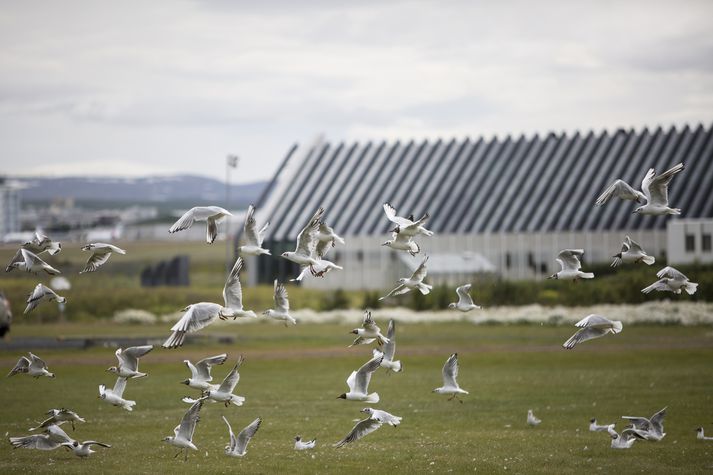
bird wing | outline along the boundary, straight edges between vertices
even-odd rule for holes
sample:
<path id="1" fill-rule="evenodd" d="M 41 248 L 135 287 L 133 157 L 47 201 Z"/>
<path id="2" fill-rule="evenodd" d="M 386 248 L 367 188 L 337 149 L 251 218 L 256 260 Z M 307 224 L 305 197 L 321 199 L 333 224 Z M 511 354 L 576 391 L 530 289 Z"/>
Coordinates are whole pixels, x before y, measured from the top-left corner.
<path id="1" fill-rule="evenodd" d="M 370 310 L 366 310 L 364 314 L 362 323 L 362 327 L 367 328 L 372 328 L 376 325 L 373 319 L 372 314 Z"/>
<path id="2" fill-rule="evenodd" d="M 92 445 L 96 445 L 107 448 L 111 448 L 111 445 L 96 441 L 90 440 L 82 442 L 82 445 L 88 446 Z"/>
<path id="3" fill-rule="evenodd" d="M 235 436 L 231 426 L 227 419 L 223 415 L 222 418 L 226 424 L 229 430 L 229 436 L 230 440 L 229 445 L 229 449 L 231 452 L 235 451 L 236 446 L 237 444 L 237 440 Z"/>
<path id="4" fill-rule="evenodd" d="M 188 440 L 192 440 L 196 425 L 199 420 L 199 413 L 203 403 L 203 398 L 192 404 L 192 405 L 184 415 L 179 425 L 177 434 Z"/>
<path id="5" fill-rule="evenodd" d="M 649 420 L 652 426 L 659 432 L 663 432 L 663 420 L 666 414 L 666 407 L 654 414 Z"/>
<path id="6" fill-rule="evenodd" d="M 640 193 L 627 183 L 620 179 L 618 179 L 608 187 L 605 190 L 595 201 L 595 206 L 601 206 L 614 197 L 625 199 L 631 199 L 636 200 Z"/>
<path id="7" fill-rule="evenodd" d="M 227 360 L 227 354 L 224 353 L 219 355 L 208 357 L 201 360 L 194 366 L 195 372 L 191 370 L 193 374 L 192 378 L 198 378 L 206 382 L 212 381 L 212 377 L 210 373 L 212 366 L 222 364 Z"/>
<path id="8" fill-rule="evenodd" d="M 247 426 L 238 434 L 237 439 L 236 451 L 239 453 L 245 453 L 248 443 L 258 430 L 262 421 L 262 419 L 258 417 L 252 422 Z"/>
<path id="9" fill-rule="evenodd" d="M 581 328 L 588 327 L 609 328 L 613 325 L 612 321 L 600 315 L 591 314 L 586 317 L 575 324 L 575 326 Z"/>
<path id="10" fill-rule="evenodd" d="M 469 292 L 471 288 L 471 284 L 466 284 L 457 288 L 456 291 L 459 298 L 458 305 L 472 305 L 473 303 L 472 297 L 470 296 Z"/>
<path id="11" fill-rule="evenodd" d="M 324 213 L 324 209 L 320 207 L 315 213 L 307 224 L 300 232 L 297 237 L 297 241 L 296 252 L 303 255 L 312 256 L 315 250 L 316 242 L 316 235 L 319 229 L 320 221 Z"/>
<path id="12" fill-rule="evenodd" d="M 198 207 L 194 207 L 189 210 L 180 217 L 169 229 L 169 233 L 174 233 L 178 231 L 185 230 L 189 228 L 194 224 L 195 220 L 195 213 Z"/>
<path id="13" fill-rule="evenodd" d="M 659 175 L 651 178 L 648 184 L 650 202 L 668 206 L 668 186 L 675 175 L 684 169 L 683 163 L 679 163 L 670 169 Z"/>
<path id="14" fill-rule="evenodd" d="M 53 450 L 61 446 L 61 444 L 52 440 L 47 434 L 36 434 L 31 436 L 19 437 L 12 437 L 9 439 L 14 448 L 21 448 L 45 450 Z"/>
<path id="15" fill-rule="evenodd" d="M 656 276 L 661 279 L 665 277 L 676 280 L 687 280 L 687 277 L 682 273 L 676 269 L 670 266 L 667 266 L 659 271 Z"/>
<path id="16" fill-rule="evenodd" d="M 260 246 L 261 242 L 257 229 L 256 220 L 255 222 L 254 215 L 255 207 L 251 204 L 249 207 L 244 224 L 244 237 L 247 244 L 253 246 Z"/>
<path id="17" fill-rule="evenodd" d="M 324 257 L 333 246 L 334 240 L 328 240 L 324 241 L 318 240 L 317 244 L 316 242 L 315 252 L 318 258 L 321 259 Z"/>
<path id="18" fill-rule="evenodd" d="M 453 353 L 448 359 L 444 365 L 442 369 L 442 375 L 445 386 L 459 387 L 456 381 L 458 375 L 459 365 L 458 367 L 457 353 Z"/>
<path id="19" fill-rule="evenodd" d="M 279 285 L 276 279 L 274 282 L 274 296 L 275 310 L 285 313 L 289 311 L 289 302 L 287 290 L 283 284 L 279 283 Z"/>
<path id="20" fill-rule="evenodd" d="M 429 258 L 429 256 L 425 256 L 423 260 L 419 266 L 413 273 L 410 279 L 411 280 L 422 281 L 425 277 L 427 273 L 427 269 L 425 265 Z"/>
<path id="21" fill-rule="evenodd" d="M 648 431 L 650 426 L 650 422 L 647 418 L 641 417 L 626 416 L 622 416 L 622 419 L 628 420 L 633 425 L 635 429 L 645 430 Z"/>
<path id="22" fill-rule="evenodd" d="M 384 211 L 388 219 L 400 227 L 407 227 L 413 224 L 413 221 L 396 215 L 396 211 L 394 207 L 388 203 L 384 203 L 383 206 Z"/>
<path id="23" fill-rule="evenodd" d="M 395 353 L 395 322 L 392 318 L 389 322 L 387 330 L 387 336 L 388 342 L 384 343 L 383 349 L 384 357 L 389 361 L 393 361 Z"/>
<path id="24" fill-rule="evenodd" d="M 226 376 L 218 389 L 218 391 L 230 394 L 232 393 L 239 381 L 240 376 L 238 370 L 245 358 L 241 355 L 237 362 L 231 370 Z"/>
<path id="25" fill-rule="evenodd" d="M 608 328 L 590 327 L 585 327 L 580 329 L 562 345 L 564 348 L 571 349 L 577 344 L 588 340 L 600 337 L 606 334 L 609 330 Z"/>
<path id="26" fill-rule="evenodd" d="M 366 394 L 368 391 L 368 387 L 372 373 L 378 369 L 383 359 L 383 354 L 377 357 L 374 357 L 357 370 L 354 380 L 354 391 Z"/>
<path id="27" fill-rule="evenodd" d="M 123 393 L 125 389 L 127 380 L 127 378 L 123 377 L 117 377 L 117 379 L 114 386 L 112 390 L 112 394 L 120 398 L 123 398 Z"/>
<path id="28" fill-rule="evenodd" d="M 129 368 L 134 371 L 138 371 L 138 359 L 149 353 L 153 349 L 153 345 L 140 346 L 130 347 L 123 350 L 119 349 L 116 351 L 116 355 L 120 362 Z"/>
<path id="29" fill-rule="evenodd" d="M 225 307 L 235 310 L 243 310 L 242 297 L 242 287 L 239 279 L 239 275 L 243 265 L 243 258 L 238 257 L 226 281 L 223 291 L 223 296 L 225 304 Z"/>
<path id="30" fill-rule="evenodd" d="M 581 268 L 581 263 L 580 259 L 584 252 L 584 250 L 580 249 L 568 249 L 560 251 L 557 257 L 561 265 L 563 270 L 567 269 L 578 270 Z"/>
<path id="31" fill-rule="evenodd" d="M 21 356 L 16 364 L 8 374 L 7 377 L 12 376 L 18 373 L 22 373 L 27 372 L 30 365 L 30 361 L 26 356 Z"/>
<path id="32" fill-rule="evenodd" d="M 631 250 L 636 251 L 638 251 L 644 253 L 643 249 L 638 243 L 627 236 L 627 242 Z M 622 251 L 624 251 L 623 248 Z"/>
<path id="33" fill-rule="evenodd" d="M 213 322 L 219 315 L 220 310 L 222 307 L 220 305 L 212 303 L 197 303 L 189 306 L 184 314 L 179 320 L 171 329 L 171 331 L 188 332 L 196 331 L 201 329 Z"/>
<path id="34" fill-rule="evenodd" d="M 8 264 L 5 271 L 10 271 L 14 263 L 24 262 L 24 257 L 22 253 L 22 249 L 18 249 L 11 260 Z"/>
<path id="35" fill-rule="evenodd" d="M 206 242 L 210 244 L 214 242 L 217 237 L 218 232 L 217 229 L 217 220 L 211 217 L 206 220 L 207 223 L 206 228 Z"/>
<path id="36" fill-rule="evenodd" d="M 32 366 L 38 368 L 47 368 L 47 366 L 46 362 L 37 356 L 30 352 L 29 354 L 30 356 L 30 366 Z"/>
<path id="37" fill-rule="evenodd" d="M 386 295 L 382 297 L 379 298 L 379 300 L 383 300 L 391 296 L 400 295 L 409 291 L 410 289 L 402 284 L 399 284 Z"/>
<path id="38" fill-rule="evenodd" d="M 109 259 L 111 255 L 111 251 L 104 249 L 96 249 L 88 259 L 83 270 L 79 272 L 81 273 L 94 272 L 102 265 L 106 263 Z"/>
<path id="39" fill-rule="evenodd" d="M 27 300 L 27 304 L 26 308 L 23 313 L 26 314 L 30 312 L 40 304 L 43 297 L 47 294 L 49 289 L 40 283 L 35 287 L 33 291 L 29 296 Z"/>
<path id="40" fill-rule="evenodd" d="M 338 448 L 355 441 L 363 437 L 376 430 L 382 426 L 382 422 L 367 416 L 367 418 L 359 421 L 343 439 L 333 445 L 333 446 Z"/>

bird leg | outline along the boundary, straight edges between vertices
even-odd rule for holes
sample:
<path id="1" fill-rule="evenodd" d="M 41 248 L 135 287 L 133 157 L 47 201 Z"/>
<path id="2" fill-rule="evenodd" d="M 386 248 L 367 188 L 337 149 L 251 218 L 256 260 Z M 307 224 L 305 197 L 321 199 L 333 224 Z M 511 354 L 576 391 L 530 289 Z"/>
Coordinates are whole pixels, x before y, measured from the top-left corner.
<path id="1" fill-rule="evenodd" d="M 73 431 L 75 430 L 75 425 L 74 421 L 71 421 L 71 423 Z"/>
<path id="2" fill-rule="evenodd" d="M 187 462 L 188 448 L 185 448 L 184 462 Z"/>
<path id="3" fill-rule="evenodd" d="M 174 457 L 174 459 L 178 457 L 183 451 L 183 449 L 181 449 Z"/>

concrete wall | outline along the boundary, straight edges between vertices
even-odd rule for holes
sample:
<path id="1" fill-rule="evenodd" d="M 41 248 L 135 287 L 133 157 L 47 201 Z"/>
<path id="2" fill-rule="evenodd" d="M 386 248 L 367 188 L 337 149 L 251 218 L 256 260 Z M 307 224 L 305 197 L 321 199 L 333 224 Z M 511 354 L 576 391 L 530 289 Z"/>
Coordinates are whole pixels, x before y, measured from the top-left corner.
<path id="1" fill-rule="evenodd" d="M 713 237 L 713 219 L 686 219 L 684 220 L 672 220 L 668 222 L 667 229 L 668 238 L 667 243 L 667 253 L 669 261 L 672 265 L 697 262 L 702 263 L 709 263 L 713 262 L 713 252 L 711 249 Z"/>

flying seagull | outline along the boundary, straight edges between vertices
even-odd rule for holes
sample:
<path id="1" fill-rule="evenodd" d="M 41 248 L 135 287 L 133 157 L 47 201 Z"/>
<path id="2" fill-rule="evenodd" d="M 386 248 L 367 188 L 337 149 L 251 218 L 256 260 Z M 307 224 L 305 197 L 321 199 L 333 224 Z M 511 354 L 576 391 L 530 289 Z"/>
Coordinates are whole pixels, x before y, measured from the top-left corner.
<path id="1" fill-rule="evenodd" d="M 401 372 L 403 368 L 400 360 L 394 361 L 395 351 L 396 346 L 395 343 L 395 323 L 393 319 L 390 319 L 387 331 L 387 337 L 383 347 L 383 353 L 377 349 L 373 349 L 373 356 L 376 358 L 383 356 L 381 363 L 382 367 L 386 368 L 388 375 L 388 371 Z"/>
<path id="2" fill-rule="evenodd" d="M 429 217 L 428 212 L 418 220 L 414 221 L 412 217 L 408 218 L 404 218 L 396 215 L 396 209 L 388 203 L 384 203 L 383 206 L 384 211 L 388 219 L 396 225 L 396 228 L 392 231 L 407 236 L 414 236 L 421 234 L 428 236 L 433 236 L 433 232 L 425 228 L 423 225 Z"/>
<path id="3" fill-rule="evenodd" d="M 238 257 L 227 279 L 223 290 L 224 308 L 221 312 L 220 318 L 225 319 L 232 316 L 234 320 L 239 317 L 245 317 L 258 318 L 253 310 L 243 310 L 243 302 L 242 287 L 239 278 L 242 267 L 244 262 L 242 257 Z"/>
<path id="4" fill-rule="evenodd" d="M 380 428 L 383 424 L 380 420 L 374 419 L 371 416 L 359 421 L 345 437 L 333 445 L 333 447 L 340 448 L 347 444 L 355 441 L 371 433 Z"/>
<path id="5" fill-rule="evenodd" d="M 174 436 L 165 437 L 163 440 L 168 443 L 181 449 L 174 457 L 175 459 L 185 449 L 184 461 L 187 461 L 188 449 L 198 450 L 192 441 L 196 425 L 199 420 L 199 414 L 204 400 L 201 399 L 192 404 L 192 405 L 184 415 L 181 420 L 180 424 L 174 428 Z"/>
<path id="6" fill-rule="evenodd" d="M 61 445 L 71 449 L 76 456 L 84 458 L 95 452 L 95 451 L 91 449 L 91 445 L 95 445 L 107 448 L 111 448 L 111 445 L 95 441 L 90 440 L 88 441 L 80 442 L 76 441 L 62 443 Z"/>
<path id="7" fill-rule="evenodd" d="M 223 402 L 226 408 L 231 404 L 238 406 L 242 406 L 245 400 L 244 397 L 233 394 L 233 392 L 239 381 L 240 377 L 238 370 L 244 361 L 244 357 L 241 355 L 237 362 L 231 370 L 226 376 L 221 384 L 218 388 L 214 389 L 209 388 L 204 391 L 204 398 L 210 399 L 217 402 Z"/>
<path id="8" fill-rule="evenodd" d="M 623 328 L 622 322 L 610 320 L 600 315 L 591 314 L 586 317 L 574 325 L 580 329 L 562 345 L 565 349 L 572 349 L 576 345 L 585 341 L 605 336 L 609 333 L 616 334 L 620 333 Z"/>
<path id="9" fill-rule="evenodd" d="M 527 424 L 531 426 L 535 426 L 539 425 L 542 421 L 534 415 L 532 409 L 528 409 L 527 416 Z"/>
<path id="10" fill-rule="evenodd" d="M 406 251 L 412 256 L 414 256 L 420 252 L 420 246 L 413 240 L 413 236 L 409 236 L 402 233 L 393 232 L 390 240 L 385 241 L 382 245 L 391 248 L 395 250 Z"/>
<path id="11" fill-rule="evenodd" d="M 227 419 L 223 415 L 222 417 L 229 429 L 230 443 L 225 448 L 225 454 L 229 456 L 238 457 L 246 456 L 247 446 L 252 437 L 254 437 L 261 425 L 262 419 L 258 417 L 241 431 L 236 438 Z"/>
<path id="12" fill-rule="evenodd" d="M 73 442 L 73 439 L 67 435 L 65 431 L 55 424 L 50 424 L 45 428 L 44 433 L 18 437 L 10 437 L 9 440 L 14 449 L 21 448 L 43 450 L 53 450 L 59 448 L 64 442 Z"/>
<path id="13" fill-rule="evenodd" d="M 643 262 L 648 265 L 651 265 L 655 263 L 655 258 L 646 254 L 642 247 L 628 236 L 626 236 L 622 246 L 621 252 L 613 256 L 614 260 L 611 265 L 611 267 L 616 267 L 623 263 L 634 263 Z"/>
<path id="14" fill-rule="evenodd" d="M 215 240 L 217 236 L 217 223 L 221 221 L 228 216 L 233 216 L 230 212 L 218 206 L 198 206 L 192 208 L 182 215 L 170 228 L 168 232 L 173 233 L 188 229 L 197 221 L 207 221 L 206 241 L 208 244 L 212 244 Z"/>
<path id="15" fill-rule="evenodd" d="M 264 224 L 262 228 L 258 231 L 256 221 L 254 217 L 255 207 L 251 204 L 248 209 L 244 224 L 243 237 L 245 245 L 238 247 L 238 251 L 241 256 L 245 256 L 249 255 L 253 256 L 266 255 L 271 255 L 270 251 L 262 247 L 266 231 L 270 223 L 268 222 Z"/>
<path id="16" fill-rule="evenodd" d="M 227 359 L 227 354 L 223 354 L 209 357 L 200 360 L 194 365 L 188 360 L 184 360 L 184 362 L 191 372 L 192 377 L 181 382 L 192 388 L 204 391 L 210 389 L 217 389 L 218 385 L 212 384 L 211 368 L 215 365 L 222 365 Z"/>
<path id="17" fill-rule="evenodd" d="M 480 309 L 481 307 L 474 304 L 472 297 L 470 295 L 471 284 L 460 285 L 456 290 L 459 299 L 458 302 L 451 303 L 447 306 L 451 309 L 455 309 L 463 312 L 467 312 L 474 309 Z"/>
<path id="18" fill-rule="evenodd" d="M 363 344 L 369 344 L 377 340 L 379 345 L 386 343 L 390 340 L 382 334 L 379 328 L 374 321 L 370 310 L 365 310 L 362 323 L 362 327 L 353 329 L 350 333 L 357 335 L 356 339 L 347 347 Z"/>
<path id="19" fill-rule="evenodd" d="M 583 256 L 584 250 L 580 249 L 568 249 L 560 251 L 556 259 L 562 270 L 552 275 L 547 279 L 570 280 L 574 280 L 575 282 L 581 279 L 590 279 L 594 278 L 594 273 L 586 273 L 581 271 L 581 257 Z"/>
<path id="20" fill-rule="evenodd" d="M 654 441 L 660 441 L 667 434 L 663 432 L 663 420 L 666 414 L 666 407 L 656 413 L 649 419 L 642 417 L 622 416 L 622 419 L 628 420 L 633 426 L 634 436 L 647 440 Z"/>
<path id="21" fill-rule="evenodd" d="M 91 243 L 82 247 L 82 251 L 92 251 L 92 255 L 88 259 L 84 268 L 80 273 L 81 274 L 95 271 L 101 266 L 107 262 L 111 255 L 115 252 L 119 254 L 126 254 L 126 251 L 114 245 L 103 243 Z"/>
<path id="22" fill-rule="evenodd" d="M 337 399 L 342 399 L 354 401 L 361 401 L 369 403 L 379 403 L 379 395 L 375 392 L 368 395 L 368 387 L 372 374 L 379 368 L 383 356 L 373 358 L 359 368 L 359 370 L 352 372 L 347 380 L 347 384 L 350 392 L 341 394 Z"/>
<path id="23" fill-rule="evenodd" d="M 30 352 L 29 355 L 29 359 L 24 356 L 20 357 L 20 358 L 14 367 L 7 376 L 8 377 L 21 373 L 34 377 L 36 379 L 42 376 L 46 376 L 52 378 L 56 376 L 47 370 L 47 364 L 40 358 Z"/>
<path id="24" fill-rule="evenodd" d="M 119 362 L 118 366 L 113 366 L 108 368 L 107 371 L 114 373 L 121 377 L 130 378 L 138 378 L 147 376 L 147 374 L 138 371 L 138 367 L 139 359 L 148 353 L 153 349 L 153 345 L 141 346 L 129 347 L 124 349 L 120 348 L 116 350 L 115 354 Z"/>
<path id="25" fill-rule="evenodd" d="M 70 422 L 74 431 L 75 427 L 75 422 L 87 422 L 84 418 L 80 417 L 77 413 L 68 409 L 63 408 L 59 409 L 52 409 L 45 414 L 51 416 L 35 427 L 28 429 L 32 431 L 42 428 L 46 428 L 52 425 L 58 425 L 64 422 Z"/>
<path id="26" fill-rule="evenodd" d="M 299 451 L 313 449 L 316 445 L 316 438 L 308 441 L 302 441 L 302 436 L 298 435 L 293 439 L 295 440 L 294 449 Z"/>
<path id="27" fill-rule="evenodd" d="M 682 273 L 676 269 L 668 265 L 657 273 L 659 280 L 642 290 L 643 293 L 647 294 L 654 290 L 659 291 L 669 291 L 680 295 L 683 289 L 690 295 L 694 294 L 697 289 L 698 283 L 690 282 L 688 278 Z"/>
<path id="28" fill-rule="evenodd" d="M 303 267 L 311 267 L 317 264 L 315 256 L 315 248 L 317 244 L 317 237 L 322 217 L 324 214 L 324 209 L 320 207 L 310 219 L 306 226 L 300 232 L 297 237 L 296 247 L 294 251 L 283 252 L 280 256 Z"/>
<path id="29" fill-rule="evenodd" d="M 378 299 L 383 300 L 389 297 L 403 294 L 417 288 L 423 295 L 430 293 L 432 286 L 424 283 L 423 280 L 426 276 L 427 272 L 426 263 L 428 259 L 427 255 L 418 267 L 413 273 L 410 278 L 402 278 L 398 279 L 398 285 L 386 295 Z"/>
<path id="30" fill-rule="evenodd" d="M 36 255 L 46 252 L 51 256 L 58 254 L 61 250 L 61 243 L 53 241 L 48 237 L 38 231 L 36 231 L 33 239 L 21 245 L 21 249 L 24 249 Z M 22 255 L 21 250 L 18 250 L 13 257 L 7 267 L 8 271 L 14 264 L 25 260 Z"/>
<path id="31" fill-rule="evenodd" d="M 452 396 L 447 400 L 457 399 L 462 403 L 463 401 L 458 398 L 458 394 L 469 394 L 469 392 L 460 388 L 457 382 L 457 379 L 459 367 L 457 357 L 457 353 L 453 353 L 447 360 L 442 369 L 443 385 L 442 387 L 435 388 L 432 392 L 440 394 L 449 394 Z"/>
<path id="32" fill-rule="evenodd" d="M 322 277 L 331 270 L 342 270 L 342 267 L 326 259 L 325 257 L 328 252 L 334 245 L 335 240 L 319 240 L 319 234 L 318 232 L 316 245 L 312 249 L 311 257 L 315 259 L 315 264 L 310 266 L 303 267 L 299 275 L 295 279 L 291 279 L 291 281 L 300 281 L 306 276 L 308 269 L 312 275 L 316 277 Z"/>
<path id="33" fill-rule="evenodd" d="M 133 411 L 133 406 L 135 406 L 136 402 L 132 400 L 123 399 L 123 393 L 126 386 L 127 378 L 118 376 L 113 389 L 107 387 L 103 384 L 99 384 L 99 398 L 114 406 L 121 407 L 129 412 Z"/>
<path id="34" fill-rule="evenodd" d="M 368 414 L 371 419 L 379 421 L 383 423 L 388 424 L 394 427 L 398 426 L 401 422 L 402 418 L 403 417 L 395 416 L 385 411 L 371 408 L 365 406 L 360 412 Z"/>
<path id="35" fill-rule="evenodd" d="M 6 272 L 9 272 L 16 268 L 22 270 L 36 274 L 43 271 L 50 275 L 56 275 L 61 273 L 61 272 L 44 261 L 34 253 L 22 247 L 15 255 L 11 262 L 6 268 Z"/>
<path id="36" fill-rule="evenodd" d="M 41 283 L 38 283 L 35 287 L 32 293 L 28 296 L 27 305 L 23 313 L 23 314 L 27 314 L 36 308 L 44 300 L 51 301 L 55 300 L 59 303 L 66 303 L 67 299 L 54 292 L 51 288 L 47 287 Z"/>
<path id="37" fill-rule="evenodd" d="M 263 315 L 269 318 L 276 320 L 284 321 L 285 326 L 288 326 L 288 322 L 294 325 L 298 322 L 289 314 L 290 305 L 289 307 L 289 300 L 287 291 L 284 285 L 280 283 L 275 278 L 274 285 L 274 309 L 269 309 L 263 312 Z"/>

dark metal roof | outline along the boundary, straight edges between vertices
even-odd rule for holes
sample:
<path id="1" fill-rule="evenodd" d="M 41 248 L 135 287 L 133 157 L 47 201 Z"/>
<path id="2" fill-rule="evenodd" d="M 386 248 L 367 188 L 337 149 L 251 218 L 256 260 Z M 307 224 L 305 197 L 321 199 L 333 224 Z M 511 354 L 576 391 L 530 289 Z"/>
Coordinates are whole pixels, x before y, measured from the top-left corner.
<path id="1" fill-rule="evenodd" d="M 612 133 L 558 134 L 470 140 L 351 144 L 318 143 L 305 149 L 292 148 L 271 183 L 269 195 L 263 198 L 260 219 L 273 222 L 267 238 L 271 241 L 293 240 L 317 207 L 326 208 L 325 220 L 341 235 L 385 234 L 391 227 L 380 206 L 389 201 L 402 216 L 430 213 L 429 228 L 438 234 L 500 233 L 617 230 L 665 228 L 666 218 L 634 215 L 632 203 L 614 200 L 601 207 L 594 207 L 594 201 L 607 185 L 619 177 L 638 189 L 647 170 L 652 167 L 661 172 L 681 161 L 687 167 L 671 182 L 670 203 L 683 210 L 682 216 L 690 218 L 713 217 L 713 128 L 700 125 L 693 129 L 689 127 L 638 131 L 619 129 Z"/>

